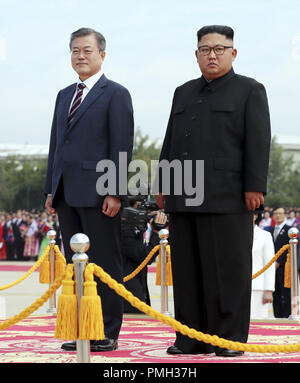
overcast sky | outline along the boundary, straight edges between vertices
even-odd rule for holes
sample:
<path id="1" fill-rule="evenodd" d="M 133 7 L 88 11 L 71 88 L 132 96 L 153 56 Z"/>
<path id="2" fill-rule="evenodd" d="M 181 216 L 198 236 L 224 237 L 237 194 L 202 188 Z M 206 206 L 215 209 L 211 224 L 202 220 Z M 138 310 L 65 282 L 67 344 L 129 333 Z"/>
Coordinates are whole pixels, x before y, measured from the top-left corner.
<path id="1" fill-rule="evenodd" d="M 235 72 L 254 78 L 264 84 L 268 94 L 273 134 L 300 136 L 299 110 L 300 106 L 300 0 L 216 0 L 212 1 L 192 0 L 122 0 L 0 0 L 0 63 L 1 83 L 0 110 L 1 142 L 13 144 L 48 144 L 54 104 L 57 92 L 77 80 L 77 74 L 71 69 L 68 45 L 70 33 L 81 27 L 91 27 L 103 33 L 107 41 L 106 57 L 103 68 L 107 77 L 127 87 L 132 95 L 136 125 L 153 140 L 164 136 L 174 90 L 179 85 L 201 75 L 194 54 L 196 46 L 196 31 L 205 24 L 229 24 L 235 31 L 235 43 L 238 53 L 234 66 Z"/>

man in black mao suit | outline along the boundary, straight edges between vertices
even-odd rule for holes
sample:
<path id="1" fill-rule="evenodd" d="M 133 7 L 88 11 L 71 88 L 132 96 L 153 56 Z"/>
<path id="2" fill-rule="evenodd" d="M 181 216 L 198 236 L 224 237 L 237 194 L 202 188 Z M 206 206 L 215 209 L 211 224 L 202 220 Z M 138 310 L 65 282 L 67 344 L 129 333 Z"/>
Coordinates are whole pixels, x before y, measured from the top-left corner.
<path id="1" fill-rule="evenodd" d="M 285 264 L 287 257 L 287 250 L 277 259 L 276 263 L 275 286 L 275 290 L 273 293 L 273 306 L 274 316 L 277 318 L 288 318 L 291 313 L 291 289 L 284 287 Z M 284 245 L 288 244 L 290 239 L 288 235 L 288 230 L 292 227 L 285 224 L 286 220 L 286 214 L 284 208 L 279 207 L 273 210 L 273 215 L 275 222 L 275 226 L 268 229 L 268 230 L 272 235 L 274 243 L 275 253 L 277 253 Z"/>
<path id="2" fill-rule="evenodd" d="M 131 159 L 133 142 L 133 111 L 131 98 L 128 90 L 121 85 L 106 78 L 101 69 L 105 54 L 105 40 L 102 34 L 88 28 L 82 28 L 72 34 L 70 43 L 72 66 L 79 76 L 79 81 L 58 92 L 55 108 L 51 133 L 47 173 L 44 191 L 47 195 L 46 207 L 51 214 L 57 212 L 61 229 L 65 254 L 68 263 L 72 262 L 73 253 L 70 248 L 70 237 L 79 232 L 86 234 L 90 238 L 89 261 L 100 266 L 117 281 L 121 283 L 123 279 L 122 260 L 120 245 L 120 211 L 123 192 L 119 194 L 117 178 L 115 188 L 108 186 L 106 195 L 99 194 L 96 185 L 101 176 L 105 176 L 105 171 L 96 172 L 97 163 L 102 160 L 107 160 L 114 164 L 116 178 L 119 173 L 119 152 L 127 153 L 127 163 L 122 164 L 125 168 Z M 123 309 L 122 298 L 106 285 L 96 278 L 102 303 L 104 326 L 106 339 L 102 341 L 91 341 L 91 351 L 109 351 L 117 348 L 117 341 L 122 321 Z M 76 341 L 62 344 L 62 349 L 75 350 Z"/>
<path id="3" fill-rule="evenodd" d="M 270 124 L 267 98 L 264 86 L 253 79 L 236 74 L 231 66 L 238 52 L 233 45 L 233 31 L 230 27 L 218 26 L 208 26 L 198 30 L 198 46 L 196 58 L 203 75 L 198 79 L 187 82 L 176 89 L 160 158 L 169 162 L 176 160 L 182 165 L 183 178 L 176 178 L 176 172 L 171 173 L 169 194 L 164 196 L 163 183 L 156 203 L 170 214 L 170 236 L 174 290 L 175 319 L 194 329 L 235 341 L 246 342 L 249 328 L 252 266 L 253 213 L 263 202 L 266 191 L 270 141 Z M 241 352 L 217 348 L 177 333 L 175 344 L 166 351 L 171 354 L 216 352 L 219 356 L 240 356 Z M 204 168 L 197 168 L 197 161 L 204 161 Z M 186 171 L 189 162 L 184 160 L 192 161 L 192 171 Z M 184 185 L 180 196 L 178 192 L 181 181 Z M 204 199 L 201 198 L 201 184 L 204 188 Z M 195 191 L 192 197 L 192 185 Z M 162 181 L 167 178 L 161 176 Z"/>

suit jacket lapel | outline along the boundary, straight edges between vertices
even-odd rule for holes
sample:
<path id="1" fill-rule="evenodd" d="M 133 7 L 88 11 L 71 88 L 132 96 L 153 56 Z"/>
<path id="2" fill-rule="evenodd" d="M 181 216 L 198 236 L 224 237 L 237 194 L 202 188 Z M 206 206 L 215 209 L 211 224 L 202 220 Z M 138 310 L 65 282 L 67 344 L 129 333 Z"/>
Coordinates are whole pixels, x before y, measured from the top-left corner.
<path id="1" fill-rule="evenodd" d="M 74 126 L 80 118 L 94 101 L 99 97 L 100 97 L 104 90 L 103 88 L 106 86 L 107 80 L 106 78 L 103 74 L 101 77 L 92 88 L 82 102 L 77 111 L 74 117 L 74 118 L 67 129 L 65 133 L 65 135 L 69 133 L 69 132 Z M 68 115 L 68 110 L 67 113 Z"/>
<path id="2" fill-rule="evenodd" d="M 63 117 L 65 126 L 67 127 L 68 125 L 68 118 L 70 106 L 74 93 L 75 93 L 77 84 L 76 83 L 72 85 L 71 85 L 69 90 L 65 97 L 65 103 L 63 107 L 64 115 Z"/>

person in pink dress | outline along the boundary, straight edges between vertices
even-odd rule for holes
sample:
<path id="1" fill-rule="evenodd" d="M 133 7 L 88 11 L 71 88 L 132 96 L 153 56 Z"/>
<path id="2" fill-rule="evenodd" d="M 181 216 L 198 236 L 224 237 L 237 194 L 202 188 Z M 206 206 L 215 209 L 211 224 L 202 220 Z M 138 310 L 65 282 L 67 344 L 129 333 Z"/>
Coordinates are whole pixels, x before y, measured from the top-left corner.
<path id="1" fill-rule="evenodd" d="M 6 260 L 6 250 L 4 238 L 3 233 L 3 229 L 5 221 L 5 217 L 6 216 L 2 215 L 0 217 L 0 260 Z"/>

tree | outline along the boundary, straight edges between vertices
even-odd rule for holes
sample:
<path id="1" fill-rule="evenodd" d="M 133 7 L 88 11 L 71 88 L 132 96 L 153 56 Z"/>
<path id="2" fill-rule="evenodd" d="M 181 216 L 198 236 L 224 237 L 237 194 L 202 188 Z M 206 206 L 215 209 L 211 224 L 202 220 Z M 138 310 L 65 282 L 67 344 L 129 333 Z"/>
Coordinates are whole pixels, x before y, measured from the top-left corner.
<path id="1" fill-rule="evenodd" d="M 276 206 L 295 206 L 297 200 L 299 203 L 299 196 L 297 196 L 294 179 L 299 179 L 299 164 L 297 167 L 293 159 L 293 155 L 285 155 L 283 149 L 276 141 L 276 137 L 273 137 L 271 143 L 270 158 L 268 180 L 267 194 L 265 198 L 265 206 L 275 207 Z"/>
<path id="2" fill-rule="evenodd" d="M 143 135 L 141 129 L 138 127 L 136 131 L 134 139 L 134 143 L 132 159 L 140 159 L 145 161 L 150 168 L 151 164 L 151 160 L 158 160 L 160 155 L 161 145 L 160 145 L 153 141 L 149 143 L 149 135 Z"/>
<path id="3" fill-rule="evenodd" d="M 140 160 L 144 161 L 147 165 L 147 173 L 145 177 L 148 179 L 148 185 L 152 184 L 151 183 L 151 161 L 155 160 L 159 160 L 160 151 L 162 146 L 156 142 L 149 140 L 149 135 L 144 135 L 139 127 L 138 127 L 135 132 L 133 152 L 132 156 L 132 160 Z M 129 173 L 129 180 L 132 176 Z M 144 171 L 141 168 L 140 172 Z M 136 185 L 139 186 L 141 185 Z"/>
<path id="4" fill-rule="evenodd" d="M 33 209 L 43 209 L 45 200 L 43 194 L 43 188 L 46 171 L 47 161 L 46 159 L 41 159 L 25 158 L 17 156 L 10 156 L 0 161 L 0 181 L 1 185 L 0 196 L 0 210 L 9 211 L 14 211 L 18 209 L 25 209 L 29 211 Z"/>

